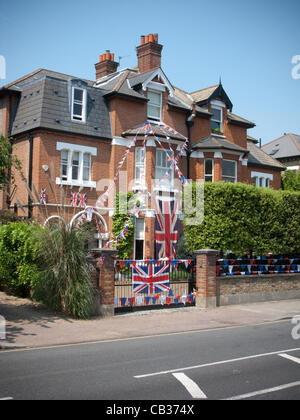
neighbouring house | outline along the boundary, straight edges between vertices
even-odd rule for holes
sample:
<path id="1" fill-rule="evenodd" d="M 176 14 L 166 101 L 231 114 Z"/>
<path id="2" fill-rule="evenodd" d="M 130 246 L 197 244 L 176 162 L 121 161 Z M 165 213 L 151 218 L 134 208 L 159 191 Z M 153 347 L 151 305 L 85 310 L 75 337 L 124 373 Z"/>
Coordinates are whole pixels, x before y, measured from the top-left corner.
<path id="1" fill-rule="evenodd" d="M 153 134 L 149 134 L 144 148 L 144 133 L 141 129 L 147 120 L 155 130 L 158 123 L 165 123 L 170 129 L 166 130 L 167 136 L 156 132 L 166 150 L 169 146 L 176 155 L 188 137 L 190 145 L 178 164 L 185 178 L 194 180 L 240 182 L 277 189 L 281 188 L 281 171 L 285 170 L 285 166 L 259 148 L 256 140 L 248 135 L 248 129 L 255 127 L 254 123 L 232 112 L 233 106 L 221 82 L 208 88 L 187 92 L 173 85 L 161 67 L 162 45 L 158 43 L 158 34 L 151 34 L 142 38 L 137 49 L 137 66 L 120 70 L 112 52 L 108 51 L 100 56 L 95 66 L 95 80 L 87 80 L 45 69 L 40 69 L 0 88 L 0 127 L 3 134 L 13 138 L 13 151 L 21 161 L 27 186 L 35 192 L 35 196 L 30 195 L 22 179 L 16 173 L 16 188 L 1 195 L 1 207 L 13 209 L 21 215 L 45 219 L 56 215 L 63 208 L 65 218 L 69 221 L 83 208 L 70 204 L 70 195 L 76 193 L 84 194 L 87 206 L 92 206 L 108 186 L 107 180 L 113 180 L 126 150 L 132 139 L 137 138 L 135 146 L 130 149 L 122 169 L 126 173 L 128 190 L 140 193 L 153 189 L 160 194 L 164 191 L 176 193 L 177 172 L 172 169 L 163 183 L 150 184 L 153 179 L 161 179 L 170 166 L 165 150 L 157 145 Z M 146 200 L 145 209 L 136 220 L 135 258 L 151 258 L 154 253 L 154 210 Z M 105 227 L 103 234 L 94 235 L 100 245 L 112 228 L 113 201 L 109 200 L 107 213 L 103 207 L 98 209 Z M 46 204 L 42 206 L 37 196 L 44 189 Z M 49 179 L 55 185 L 52 190 L 49 185 Z"/>
<path id="2" fill-rule="evenodd" d="M 300 169 L 300 135 L 290 133 L 286 134 L 274 140 L 263 145 L 262 149 L 271 156 L 286 166 L 288 170 L 297 171 Z"/>

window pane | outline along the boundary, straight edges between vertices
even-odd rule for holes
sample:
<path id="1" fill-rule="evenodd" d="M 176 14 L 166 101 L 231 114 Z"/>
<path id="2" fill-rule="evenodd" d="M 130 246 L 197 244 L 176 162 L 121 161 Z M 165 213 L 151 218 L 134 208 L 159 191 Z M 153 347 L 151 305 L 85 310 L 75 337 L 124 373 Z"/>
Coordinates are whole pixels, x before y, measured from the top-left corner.
<path id="1" fill-rule="evenodd" d="M 235 162 L 231 161 L 229 161 L 223 160 L 222 165 L 222 172 L 223 176 L 224 176 L 234 177 L 235 179 L 236 169 L 235 171 L 236 167 Z"/>
<path id="2" fill-rule="evenodd" d="M 83 90 L 79 89 L 74 89 L 74 100 L 77 101 L 82 102 L 83 100 Z"/>
<path id="3" fill-rule="evenodd" d="M 205 175 L 212 175 L 213 171 L 213 161 L 210 159 L 206 159 L 205 162 Z"/>
<path id="4" fill-rule="evenodd" d="M 214 108 L 212 108 L 211 111 L 212 115 L 213 114 L 211 118 L 214 120 L 221 121 L 221 110 Z"/>
<path id="5" fill-rule="evenodd" d="M 83 170 L 83 180 L 85 181 L 89 181 L 90 179 L 90 168 L 88 167 L 84 167 Z"/>
<path id="6" fill-rule="evenodd" d="M 73 153 L 72 162 L 72 178 L 73 180 L 77 180 L 78 179 L 79 171 L 79 152 L 75 152 Z"/>
<path id="7" fill-rule="evenodd" d="M 91 161 L 91 155 L 88 153 L 84 153 L 83 160 L 83 162 L 84 166 L 88 167 L 92 166 L 90 165 Z"/>
<path id="8" fill-rule="evenodd" d="M 77 116 L 80 116 L 81 118 L 82 114 L 82 107 L 83 109 L 82 105 L 75 103 L 73 105 L 73 114 Z"/>
<path id="9" fill-rule="evenodd" d="M 206 175 L 205 178 L 205 182 L 213 182 L 213 177 L 208 175 Z"/>
<path id="10" fill-rule="evenodd" d="M 160 117 L 160 108 L 152 105 L 148 105 L 148 116 L 159 119 Z"/>
<path id="11" fill-rule="evenodd" d="M 161 94 L 150 91 L 149 90 L 148 95 L 149 103 L 153 105 L 155 105 L 160 107 L 161 99 Z"/>
<path id="12" fill-rule="evenodd" d="M 221 125 L 220 123 L 215 121 L 211 121 L 211 129 L 214 130 L 218 129 L 221 130 Z"/>

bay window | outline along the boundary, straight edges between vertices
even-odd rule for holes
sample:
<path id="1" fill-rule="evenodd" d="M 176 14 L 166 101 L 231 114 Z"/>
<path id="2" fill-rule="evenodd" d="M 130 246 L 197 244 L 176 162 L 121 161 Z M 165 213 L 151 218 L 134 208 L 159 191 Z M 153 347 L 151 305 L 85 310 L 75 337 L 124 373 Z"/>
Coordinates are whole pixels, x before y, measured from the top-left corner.
<path id="1" fill-rule="evenodd" d="M 205 182 L 213 182 L 213 170 L 214 166 L 213 163 L 213 159 L 205 159 L 204 176 Z"/>
<path id="2" fill-rule="evenodd" d="M 155 177 L 158 183 L 166 187 L 172 188 L 174 184 L 174 170 L 172 166 L 171 168 L 172 163 L 173 162 L 168 160 L 168 153 L 164 150 L 156 150 L 156 160 Z"/>

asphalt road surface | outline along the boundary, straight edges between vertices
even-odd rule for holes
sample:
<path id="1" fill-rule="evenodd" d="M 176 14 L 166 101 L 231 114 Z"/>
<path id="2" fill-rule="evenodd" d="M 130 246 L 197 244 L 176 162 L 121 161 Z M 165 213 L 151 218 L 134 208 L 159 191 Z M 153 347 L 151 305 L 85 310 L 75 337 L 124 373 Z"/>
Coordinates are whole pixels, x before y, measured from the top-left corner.
<path id="1" fill-rule="evenodd" d="M 0 400 L 27 400 L 88 399 L 105 400 L 111 410 L 118 410 L 118 400 L 127 400 L 129 406 L 138 405 L 139 400 L 156 401 L 181 401 L 193 402 L 193 411 L 202 400 L 212 399 L 269 399 L 300 400 L 300 339 L 293 338 L 292 333 L 293 326 L 290 320 L 243 327 L 234 327 L 130 339 L 23 350 L 5 351 L 0 352 Z M 138 417 L 142 411 L 134 413 L 133 417 Z M 145 333 L 148 327 L 145 319 Z M 108 402 L 116 403 L 110 407 Z"/>

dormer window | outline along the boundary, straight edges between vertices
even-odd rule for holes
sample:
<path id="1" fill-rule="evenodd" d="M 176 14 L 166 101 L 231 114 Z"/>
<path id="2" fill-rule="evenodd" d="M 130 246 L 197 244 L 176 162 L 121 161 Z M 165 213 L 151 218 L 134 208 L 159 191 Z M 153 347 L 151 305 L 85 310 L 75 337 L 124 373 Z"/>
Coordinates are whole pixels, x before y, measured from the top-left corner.
<path id="1" fill-rule="evenodd" d="M 161 119 L 162 97 L 162 94 L 159 92 L 155 92 L 149 89 L 148 94 L 148 106 L 147 115 L 149 119 L 152 119 L 160 121 Z"/>
<path id="2" fill-rule="evenodd" d="M 86 89 L 79 88 L 77 87 L 73 87 L 72 90 L 72 120 L 74 121 L 85 122 L 86 118 L 86 96 L 87 92 Z"/>
<path id="3" fill-rule="evenodd" d="M 215 106 L 211 108 L 212 117 L 211 118 L 211 127 L 212 131 L 217 131 L 222 132 L 222 125 L 223 127 L 222 120 L 222 108 L 216 107 Z"/>

